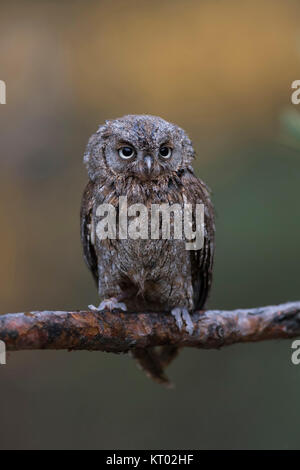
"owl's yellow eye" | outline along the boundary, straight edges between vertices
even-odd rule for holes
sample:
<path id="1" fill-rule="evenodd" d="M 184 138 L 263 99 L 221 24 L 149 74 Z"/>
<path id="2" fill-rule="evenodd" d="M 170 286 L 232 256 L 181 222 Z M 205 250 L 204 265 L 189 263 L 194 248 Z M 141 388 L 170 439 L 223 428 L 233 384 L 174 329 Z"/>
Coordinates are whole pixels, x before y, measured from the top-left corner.
<path id="1" fill-rule="evenodd" d="M 134 153 L 134 151 L 132 147 L 129 146 L 125 146 L 119 149 L 119 156 L 123 159 L 129 159 L 133 157 Z"/>
<path id="2" fill-rule="evenodd" d="M 159 152 L 160 157 L 164 158 L 162 159 L 167 159 L 171 157 L 172 153 L 172 149 L 170 147 L 166 146 L 161 146 Z"/>

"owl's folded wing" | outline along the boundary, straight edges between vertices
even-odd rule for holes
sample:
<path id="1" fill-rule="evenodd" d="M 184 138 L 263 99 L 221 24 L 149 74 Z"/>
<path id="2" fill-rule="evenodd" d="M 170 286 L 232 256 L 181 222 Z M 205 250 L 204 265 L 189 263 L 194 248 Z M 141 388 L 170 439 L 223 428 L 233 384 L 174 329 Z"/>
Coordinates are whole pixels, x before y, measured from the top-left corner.
<path id="1" fill-rule="evenodd" d="M 191 196 L 187 199 L 194 204 L 203 203 L 204 205 L 204 221 L 205 229 L 203 246 L 201 250 L 190 250 L 192 282 L 194 294 L 194 303 L 195 309 L 199 309 L 203 308 L 208 297 L 212 282 L 212 275 L 214 252 L 214 234 L 215 230 L 214 221 L 214 213 L 213 206 L 210 199 L 210 192 L 204 182 L 193 176 L 193 183 L 188 186 L 190 190 L 186 192 Z"/>
<path id="2" fill-rule="evenodd" d="M 213 251 L 213 242 L 206 238 L 205 237 L 203 248 L 197 251 L 190 251 L 191 260 L 192 282 L 194 293 L 194 303 L 195 309 L 199 309 L 203 308 L 208 297 L 210 291 L 212 280 Z"/>
<path id="3" fill-rule="evenodd" d="M 92 273 L 96 283 L 98 286 L 98 266 L 96 253 L 92 239 L 92 214 L 94 202 L 94 182 L 89 182 L 86 187 L 84 191 L 82 200 L 80 217 L 81 219 L 81 239 L 83 247 L 84 254 L 84 258 L 88 266 Z"/>

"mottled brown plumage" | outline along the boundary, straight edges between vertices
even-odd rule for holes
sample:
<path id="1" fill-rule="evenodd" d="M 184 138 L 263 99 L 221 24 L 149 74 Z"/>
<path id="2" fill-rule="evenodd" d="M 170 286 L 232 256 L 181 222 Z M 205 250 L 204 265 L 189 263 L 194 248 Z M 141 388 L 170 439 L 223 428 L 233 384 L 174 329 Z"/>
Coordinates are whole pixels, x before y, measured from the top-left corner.
<path id="1" fill-rule="evenodd" d="M 177 324 L 181 327 L 181 315 L 188 329 L 189 323 L 188 311 L 203 308 L 211 286 L 214 245 L 214 224 L 213 209 L 206 184 L 195 176 L 192 166 L 194 151 L 190 140 L 182 129 L 158 117 L 143 115 L 132 115 L 106 122 L 90 139 L 84 158 L 90 180 L 84 192 L 81 213 L 81 233 L 85 259 L 96 280 L 100 297 L 106 300 L 100 304 L 100 308 L 126 306 L 128 310 L 139 312 L 150 310 L 172 312 L 176 316 Z M 97 208 L 101 203 L 111 204 L 118 210 L 119 196 L 127 196 L 128 205 L 141 203 L 150 209 L 151 204 L 178 204 L 182 207 L 185 202 L 192 204 L 204 204 L 205 212 L 204 221 L 205 227 L 204 244 L 201 250 L 193 251 L 186 250 L 184 239 L 180 240 L 174 238 L 153 240 L 149 239 L 111 239 L 101 240 L 96 236 Z M 160 382 L 167 382 L 163 369 L 176 354 L 176 348 L 170 345 L 159 353 L 153 350 L 135 351 L 134 355 L 153 378 Z"/>

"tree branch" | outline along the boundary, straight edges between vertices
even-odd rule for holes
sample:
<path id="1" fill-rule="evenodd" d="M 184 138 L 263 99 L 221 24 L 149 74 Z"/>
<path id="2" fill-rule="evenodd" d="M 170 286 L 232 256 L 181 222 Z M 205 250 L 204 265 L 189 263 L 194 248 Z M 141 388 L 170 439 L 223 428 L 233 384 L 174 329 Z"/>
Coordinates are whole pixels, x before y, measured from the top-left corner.
<path id="1" fill-rule="evenodd" d="M 125 352 L 135 348 L 144 348 L 165 345 L 176 345 L 182 347 L 209 348 L 219 348 L 223 346 L 241 342 L 249 342 L 280 338 L 289 338 L 300 336 L 300 302 L 293 302 L 280 305 L 249 309 L 241 309 L 230 311 L 211 310 L 207 311 L 198 311 L 192 314 L 194 329 L 193 335 L 189 335 L 185 330 L 179 331 L 173 317 L 166 313 L 126 313 L 118 311 L 111 312 L 79 311 L 53 311 L 31 312 L 0 315 L 0 340 L 5 342 L 7 350 L 46 349 L 93 350 L 118 353 Z"/>

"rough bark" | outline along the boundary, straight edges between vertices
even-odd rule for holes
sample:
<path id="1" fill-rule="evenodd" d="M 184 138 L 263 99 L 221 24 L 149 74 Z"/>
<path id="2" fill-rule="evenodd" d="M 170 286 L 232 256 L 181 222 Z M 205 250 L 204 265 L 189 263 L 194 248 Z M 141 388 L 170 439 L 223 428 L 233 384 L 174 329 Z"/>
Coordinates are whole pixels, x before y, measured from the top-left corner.
<path id="1" fill-rule="evenodd" d="M 193 313 L 194 333 L 190 336 L 185 330 L 179 331 L 173 317 L 167 313 L 126 313 L 118 311 L 111 312 L 79 311 L 48 311 L 30 312 L 0 315 L 0 340 L 4 341 L 8 350 L 45 349 L 96 350 L 118 353 L 125 352 L 135 348 L 142 348 L 165 345 L 175 345 L 181 347 L 210 348 L 218 348 L 235 343 L 260 341 L 269 339 L 288 338 L 300 336 L 300 302 L 292 302 L 281 305 L 228 311 L 215 310 L 199 311 Z"/>

